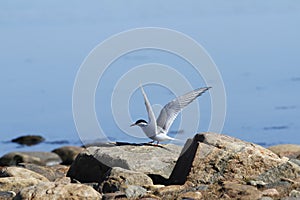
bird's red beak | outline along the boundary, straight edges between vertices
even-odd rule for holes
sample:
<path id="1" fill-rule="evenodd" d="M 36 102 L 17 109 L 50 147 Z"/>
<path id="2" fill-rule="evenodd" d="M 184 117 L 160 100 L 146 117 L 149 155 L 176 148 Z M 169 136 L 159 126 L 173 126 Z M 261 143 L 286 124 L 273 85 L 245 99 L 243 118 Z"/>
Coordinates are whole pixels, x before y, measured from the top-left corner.
<path id="1" fill-rule="evenodd" d="M 131 124 L 130 127 L 137 125 L 134 123 L 135 124 Z"/>

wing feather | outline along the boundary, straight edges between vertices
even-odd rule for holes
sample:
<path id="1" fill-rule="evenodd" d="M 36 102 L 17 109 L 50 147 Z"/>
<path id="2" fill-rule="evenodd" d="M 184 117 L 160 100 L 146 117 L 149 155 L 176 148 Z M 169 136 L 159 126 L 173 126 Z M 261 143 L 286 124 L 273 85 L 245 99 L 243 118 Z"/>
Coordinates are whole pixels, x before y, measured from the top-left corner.
<path id="1" fill-rule="evenodd" d="M 156 134 L 157 132 L 157 125 L 155 116 L 150 103 L 147 97 L 146 93 L 145 93 L 143 88 L 142 85 L 140 87 L 143 95 L 146 108 L 148 115 L 148 129 L 153 130 L 154 130 L 156 131 L 152 134 Z"/>
<path id="2" fill-rule="evenodd" d="M 184 108 L 194 100 L 206 91 L 210 89 L 212 87 L 202 87 L 204 88 L 199 88 L 190 92 L 187 93 L 174 99 L 163 107 L 157 120 L 157 125 L 164 129 L 166 133 L 167 133 L 170 127 L 177 116 L 183 108 Z"/>

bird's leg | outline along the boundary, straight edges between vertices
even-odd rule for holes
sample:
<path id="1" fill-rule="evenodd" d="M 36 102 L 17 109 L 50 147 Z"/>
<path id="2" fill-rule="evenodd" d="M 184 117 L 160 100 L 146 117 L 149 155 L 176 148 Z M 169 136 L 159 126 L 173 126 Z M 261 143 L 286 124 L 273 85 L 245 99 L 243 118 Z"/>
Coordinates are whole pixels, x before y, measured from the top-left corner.
<path id="1" fill-rule="evenodd" d="M 159 141 L 157 141 L 157 147 L 159 145 Z"/>

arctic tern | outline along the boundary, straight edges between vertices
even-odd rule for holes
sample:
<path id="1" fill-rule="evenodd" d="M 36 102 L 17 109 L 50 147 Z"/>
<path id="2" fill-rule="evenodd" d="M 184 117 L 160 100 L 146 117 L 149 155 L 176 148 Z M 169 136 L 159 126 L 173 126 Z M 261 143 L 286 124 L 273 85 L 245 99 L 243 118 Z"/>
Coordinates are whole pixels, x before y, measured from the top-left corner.
<path id="1" fill-rule="evenodd" d="M 146 120 L 140 119 L 135 122 L 130 126 L 137 126 L 141 127 L 146 136 L 153 140 L 151 143 L 156 141 L 158 146 L 160 141 L 175 140 L 177 139 L 168 136 L 167 134 L 172 124 L 177 116 L 182 110 L 184 108 L 188 105 L 194 100 L 206 91 L 212 87 L 207 87 L 199 88 L 185 94 L 174 99 L 164 106 L 160 113 L 156 121 L 156 119 L 150 103 L 144 90 L 142 86 L 140 86 L 144 99 L 146 108 L 148 115 L 148 123 Z"/>

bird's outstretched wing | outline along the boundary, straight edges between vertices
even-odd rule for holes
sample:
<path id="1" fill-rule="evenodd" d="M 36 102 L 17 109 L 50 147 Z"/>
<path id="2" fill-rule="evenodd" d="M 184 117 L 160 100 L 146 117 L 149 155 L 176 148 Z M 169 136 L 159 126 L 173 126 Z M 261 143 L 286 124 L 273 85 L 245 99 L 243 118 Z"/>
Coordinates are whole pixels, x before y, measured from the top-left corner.
<path id="1" fill-rule="evenodd" d="M 143 89 L 142 85 L 140 85 L 141 90 L 144 98 L 145 104 L 147 110 L 148 116 L 148 127 L 153 130 L 155 130 L 155 132 L 153 133 L 157 133 L 157 128 L 156 119 L 150 103 L 146 95 L 146 94 Z"/>
<path id="2" fill-rule="evenodd" d="M 206 91 L 212 87 L 202 87 L 204 88 L 199 88 L 176 98 L 164 106 L 160 113 L 160 114 L 157 120 L 157 125 L 159 126 L 167 133 L 170 127 L 177 116 L 181 110 Z"/>

